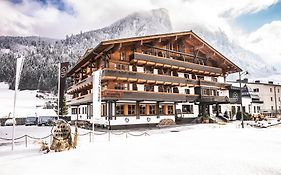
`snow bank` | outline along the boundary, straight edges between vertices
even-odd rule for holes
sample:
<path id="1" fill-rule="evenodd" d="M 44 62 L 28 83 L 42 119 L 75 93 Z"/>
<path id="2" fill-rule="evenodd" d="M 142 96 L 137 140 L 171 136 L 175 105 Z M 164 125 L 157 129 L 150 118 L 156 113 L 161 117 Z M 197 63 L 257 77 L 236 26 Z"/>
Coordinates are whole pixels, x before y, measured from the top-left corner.
<path id="1" fill-rule="evenodd" d="M 16 112 L 16 117 L 18 117 L 35 116 L 36 110 L 36 106 L 40 106 L 39 105 L 43 106 L 44 104 L 44 100 L 43 100 L 36 98 L 36 90 L 25 90 L 23 91 L 18 91 L 17 95 Z M 0 118 L 9 116 L 12 117 L 13 106 L 14 100 L 14 90 L 10 90 L 8 89 L 8 85 L 4 83 L 0 83 L 0 104 L 1 108 L 0 113 Z"/>
<path id="2" fill-rule="evenodd" d="M 99 140 L 99 138 L 107 138 L 107 135 L 97 136 L 94 143 L 80 142 L 77 149 L 59 153 L 41 154 L 34 148 L 18 150 L 19 157 L 15 158 L 11 158 L 18 153 L 4 152 L 0 149 L 0 155 L 6 154 L 5 158 L 0 159 L 1 175 L 18 175 L 49 174 L 53 173 L 58 174 L 99 174 L 130 175 L 159 174 L 163 175 L 180 174 L 213 175 L 222 174 L 235 175 L 239 174 L 248 175 L 280 174 L 281 170 L 280 162 L 281 158 L 280 140 L 281 130 L 279 126 L 266 129 L 258 129 L 248 126 L 245 129 L 237 128 L 238 123 L 223 125 L 195 125 L 164 129 L 150 130 L 151 136 L 133 137 L 126 138 L 121 136 L 116 139 L 113 135 L 111 141 Z M 16 150 L 20 148 L 16 147 Z"/>

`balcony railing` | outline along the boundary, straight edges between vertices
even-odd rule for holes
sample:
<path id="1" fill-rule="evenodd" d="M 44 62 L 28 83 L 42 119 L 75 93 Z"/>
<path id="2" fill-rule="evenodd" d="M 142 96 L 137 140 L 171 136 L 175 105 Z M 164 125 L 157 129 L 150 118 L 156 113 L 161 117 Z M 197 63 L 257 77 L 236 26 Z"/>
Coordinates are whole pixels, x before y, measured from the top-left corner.
<path id="1" fill-rule="evenodd" d="M 185 61 L 182 61 L 171 58 L 168 58 L 157 56 L 147 54 L 139 53 L 135 52 L 130 56 L 131 62 L 139 64 L 149 64 L 157 66 L 158 63 L 159 67 L 161 63 L 163 67 L 168 67 L 176 69 L 179 69 L 179 71 L 188 72 L 192 72 L 198 74 L 209 75 L 214 76 L 218 76 L 222 74 L 222 69 L 220 68 L 197 64 Z"/>
<path id="2" fill-rule="evenodd" d="M 91 77 L 86 78 L 79 82 L 73 85 L 68 88 L 67 93 L 71 94 L 76 92 L 80 90 L 84 90 L 83 89 L 92 85 L 92 76 L 89 76 Z"/>
<path id="3" fill-rule="evenodd" d="M 216 103 L 229 103 L 230 101 L 228 97 L 226 96 L 201 96 L 201 98 L 199 100 L 200 102 L 205 103 L 215 104 Z"/>
<path id="4" fill-rule="evenodd" d="M 140 91 L 135 91 L 115 90 L 107 90 L 106 89 L 107 93 L 114 94 L 114 93 L 117 95 L 113 96 L 114 95 L 106 96 L 102 96 L 102 99 L 105 100 L 123 100 L 142 101 L 155 101 L 174 102 L 187 102 L 185 101 L 191 102 L 195 101 L 198 97 L 197 95 L 184 94 L 170 93 L 152 92 Z"/>
<path id="5" fill-rule="evenodd" d="M 72 106 L 85 104 L 92 103 L 93 96 L 91 92 L 90 94 L 88 94 L 78 97 L 72 99 L 67 101 L 66 104 L 68 105 L 72 105 Z"/>

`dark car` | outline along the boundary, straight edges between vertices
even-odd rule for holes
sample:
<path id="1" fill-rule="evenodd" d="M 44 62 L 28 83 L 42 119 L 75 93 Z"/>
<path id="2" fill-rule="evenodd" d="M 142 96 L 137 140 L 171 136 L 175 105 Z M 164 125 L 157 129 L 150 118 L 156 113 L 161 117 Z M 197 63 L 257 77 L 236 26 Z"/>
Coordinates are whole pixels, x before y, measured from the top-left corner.
<path id="1" fill-rule="evenodd" d="M 37 125 L 38 123 L 38 117 L 27 117 L 25 121 L 25 126 Z"/>
<path id="2" fill-rule="evenodd" d="M 56 116 L 40 116 L 38 119 L 38 126 L 53 126 L 55 123 L 57 119 L 58 121 L 58 117 Z"/>

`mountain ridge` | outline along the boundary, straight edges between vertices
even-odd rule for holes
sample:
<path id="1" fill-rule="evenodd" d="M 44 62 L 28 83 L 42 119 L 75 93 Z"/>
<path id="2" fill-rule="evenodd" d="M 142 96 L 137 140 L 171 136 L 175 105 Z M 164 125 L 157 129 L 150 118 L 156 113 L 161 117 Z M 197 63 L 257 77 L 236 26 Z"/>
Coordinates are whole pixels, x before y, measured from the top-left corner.
<path id="1" fill-rule="evenodd" d="M 166 9 L 154 9 L 156 10 L 136 12 L 121 19 L 106 27 L 99 29 L 86 32 L 81 32 L 75 35 L 66 35 L 66 39 L 58 40 L 49 38 L 32 36 L 24 37 L 0 36 L 0 82 L 5 82 L 9 83 L 10 88 L 14 87 L 14 82 L 16 58 L 22 55 L 26 57 L 24 65 L 19 88 L 23 90 L 28 89 L 32 90 L 37 89 L 43 90 L 56 91 L 57 87 L 57 63 L 67 61 L 73 66 L 80 56 L 84 53 L 86 49 L 95 47 L 100 42 L 104 40 L 140 36 L 163 33 L 173 32 L 170 17 Z M 278 73 L 277 69 L 264 63 L 260 57 L 230 41 L 223 31 L 212 32 L 202 26 L 194 25 L 190 25 L 188 29 L 193 31 L 209 43 L 220 52 L 240 67 L 259 77 L 266 77 Z M 262 63 L 258 65 L 257 60 Z M 259 70 L 265 70 L 262 72 Z"/>

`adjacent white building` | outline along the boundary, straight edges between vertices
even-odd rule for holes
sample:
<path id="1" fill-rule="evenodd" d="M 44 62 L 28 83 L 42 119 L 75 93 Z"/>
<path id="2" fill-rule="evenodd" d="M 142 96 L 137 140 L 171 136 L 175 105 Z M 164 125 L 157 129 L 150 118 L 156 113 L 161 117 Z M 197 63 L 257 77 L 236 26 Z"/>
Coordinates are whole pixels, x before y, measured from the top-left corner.
<path id="1" fill-rule="evenodd" d="M 245 112 L 252 114 L 256 114 L 260 113 L 269 116 L 274 116 L 278 113 L 280 113 L 281 107 L 281 85 L 277 84 L 276 84 L 272 81 L 267 82 L 267 83 L 259 81 L 259 80 L 252 82 L 250 82 L 246 79 L 242 81 L 242 88 L 243 86 L 242 95 L 242 101 Z M 239 86 L 239 83 L 235 82 L 231 83 L 235 86 Z M 236 107 L 239 108 L 239 106 Z"/>

